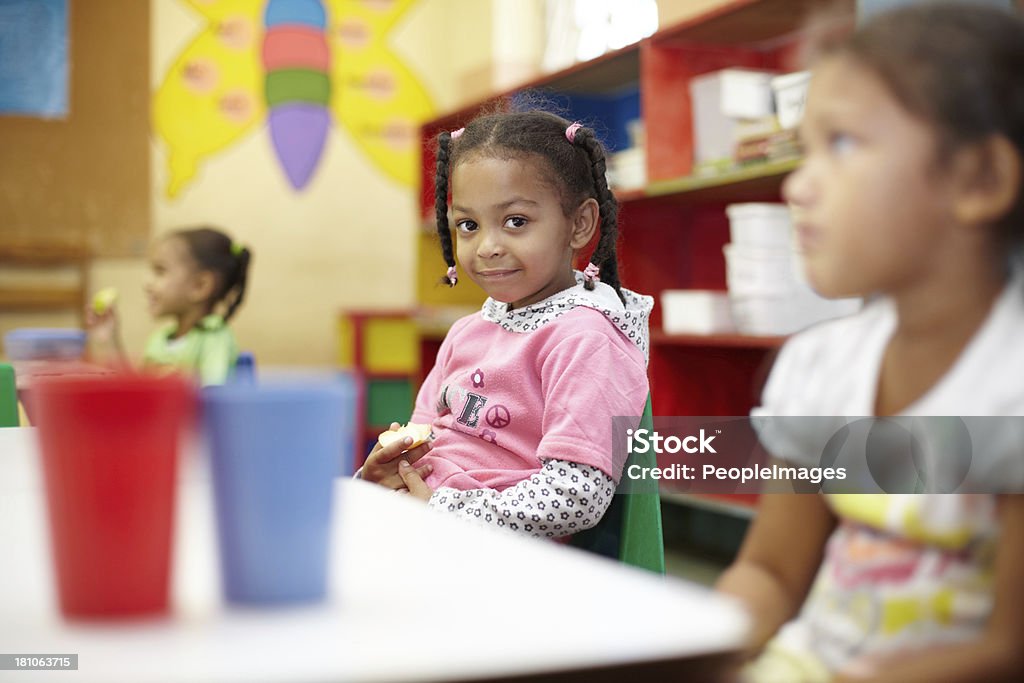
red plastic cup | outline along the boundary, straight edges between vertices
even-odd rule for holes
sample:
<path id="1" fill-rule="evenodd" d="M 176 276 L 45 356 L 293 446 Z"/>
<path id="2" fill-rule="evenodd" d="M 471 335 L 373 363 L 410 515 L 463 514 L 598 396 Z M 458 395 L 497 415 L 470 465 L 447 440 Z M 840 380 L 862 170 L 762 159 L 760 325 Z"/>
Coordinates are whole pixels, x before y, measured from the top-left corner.
<path id="1" fill-rule="evenodd" d="M 178 454 L 182 433 L 194 414 L 195 390 L 181 377 L 152 377 L 141 375 L 118 375 L 104 377 L 60 378 L 41 381 L 34 386 L 34 402 L 42 454 L 53 551 L 61 610 L 65 616 L 75 618 L 110 618 L 158 614 L 168 611 L 172 539 Z"/>

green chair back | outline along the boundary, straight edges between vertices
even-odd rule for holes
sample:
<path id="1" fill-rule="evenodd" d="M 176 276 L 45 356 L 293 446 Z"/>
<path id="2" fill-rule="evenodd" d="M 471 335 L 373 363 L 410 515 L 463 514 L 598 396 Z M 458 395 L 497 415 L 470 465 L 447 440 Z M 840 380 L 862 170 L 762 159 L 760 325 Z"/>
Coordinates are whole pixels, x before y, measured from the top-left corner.
<path id="1" fill-rule="evenodd" d="M 6 363 L 0 363 L 0 427 L 16 427 L 20 426 L 15 373 L 13 367 Z"/>
<path id="2" fill-rule="evenodd" d="M 629 493 L 623 493 L 625 476 L 620 484 L 612 503 L 599 523 L 592 528 L 574 535 L 571 545 L 641 568 L 661 574 L 665 572 L 664 548 L 660 500 L 657 483 L 651 479 L 648 487 L 631 481 Z M 643 467 L 656 467 L 656 454 L 650 452 L 645 454 L 631 453 L 627 459 L 624 471 L 634 464 Z M 638 428 L 653 430 L 653 415 L 651 401 L 649 396 Z"/>

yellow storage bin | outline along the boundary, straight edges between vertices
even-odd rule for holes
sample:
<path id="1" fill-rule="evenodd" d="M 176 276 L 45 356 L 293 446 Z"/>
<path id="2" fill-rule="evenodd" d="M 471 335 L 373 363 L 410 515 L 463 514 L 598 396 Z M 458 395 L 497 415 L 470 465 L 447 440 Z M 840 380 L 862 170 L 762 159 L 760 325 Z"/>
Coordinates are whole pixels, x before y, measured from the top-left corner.
<path id="1" fill-rule="evenodd" d="M 363 352 L 364 370 L 370 373 L 391 373 L 414 374 L 420 369 L 418 329 L 414 320 L 407 318 L 371 318 L 365 321 L 363 332 Z"/>
<path id="2" fill-rule="evenodd" d="M 346 312 L 339 319 L 339 338 L 338 363 L 341 368 L 356 370 L 365 374 L 404 375 L 413 375 L 419 372 L 420 364 L 419 334 L 417 324 L 409 315 L 392 313 Z"/>

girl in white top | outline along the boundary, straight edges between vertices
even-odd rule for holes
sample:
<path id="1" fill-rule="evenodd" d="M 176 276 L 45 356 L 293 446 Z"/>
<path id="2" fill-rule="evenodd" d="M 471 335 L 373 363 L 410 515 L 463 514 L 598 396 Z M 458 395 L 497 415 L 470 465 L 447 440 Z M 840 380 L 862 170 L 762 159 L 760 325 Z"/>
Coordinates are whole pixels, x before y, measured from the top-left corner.
<path id="1" fill-rule="evenodd" d="M 844 42 L 825 49 L 813 73 L 801 131 L 806 161 L 785 183 L 784 194 L 793 207 L 807 275 L 816 290 L 829 297 L 866 296 L 870 303 L 856 316 L 818 326 L 794 337 L 782 350 L 755 415 L 891 416 L 895 415 L 1024 416 L 1024 278 L 1010 265 L 1023 229 L 1022 167 L 1024 156 L 1024 22 L 1009 13 L 983 7 L 926 4 L 881 15 Z M 994 493 L 1024 490 L 1024 443 L 991 456 L 984 495 L 766 495 L 736 561 L 717 587 L 745 601 L 755 619 L 751 651 L 759 656 L 742 673 L 754 681 L 984 681 L 1024 679 L 1024 496 Z M 769 444 L 775 457 L 798 462 L 817 457 L 794 442 Z"/>

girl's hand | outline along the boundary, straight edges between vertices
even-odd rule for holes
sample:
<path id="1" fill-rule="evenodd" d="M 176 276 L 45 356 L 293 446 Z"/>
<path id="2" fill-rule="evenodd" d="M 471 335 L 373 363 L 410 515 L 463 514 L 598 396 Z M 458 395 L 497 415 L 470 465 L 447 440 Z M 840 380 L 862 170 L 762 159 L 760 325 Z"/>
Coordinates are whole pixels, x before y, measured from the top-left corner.
<path id="1" fill-rule="evenodd" d="M 399 463 L 398 471 L 409 494 L 424 501 L 428 501 L 434 492 L 423 480 L 420 474 L 426 468 L 422 468 L 418 471 L 411 466 L 408 462 L 403 459 Z"/>
<path id="2" fill-rule="evenodd" d="M 431 447 L 429 442 L 407 451 L 404 450 L 413 442 L 409 437 L 384 447 L 377 443 L 366 459 L 361 471 L 361 478 L 368 481 L 373 482 L 394 490 L 404 489 L 406 485 L 399 473 L 399 455 L 402 461 L 412 463 L 418 460 L 429 451 Z M 420 477 L 424 477 L 432 473 L 432 468 L 429 464 L 419 469 Z M 397 423 L 391 423 L 390 431 L 397 431 L 401 426 Z"/>
<path id="3" fill-rule="evenodd" d="M 113 366 L 120 366 L 128 364 L 122 346 L 119 325 L 119 320 L 115 306 L 112 304 L 100 314 L 91 305 L 85 309 L 85 324 L 92 347 L 92 356 L 95 361 Z"/>
<path id="4" fill-rule="evenodd" d="M 90 337 L 98 343 L 113 346 L 119 338 L 119 322 L 116 308 L 113 304 L 102 313 L 97 313 L 91 304 L 85 308 L 85 324 Z"/>

